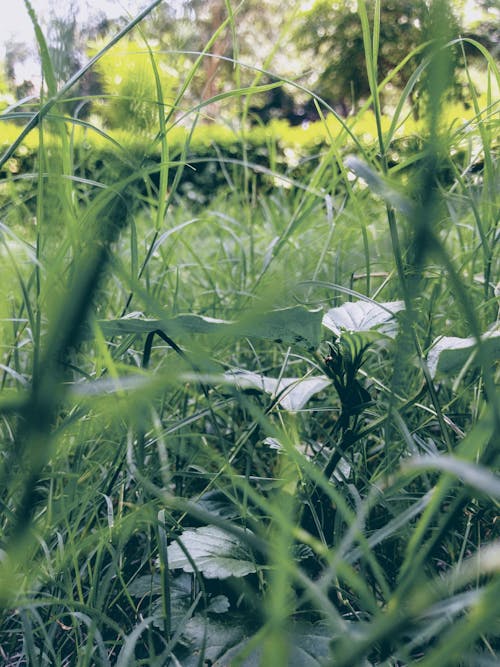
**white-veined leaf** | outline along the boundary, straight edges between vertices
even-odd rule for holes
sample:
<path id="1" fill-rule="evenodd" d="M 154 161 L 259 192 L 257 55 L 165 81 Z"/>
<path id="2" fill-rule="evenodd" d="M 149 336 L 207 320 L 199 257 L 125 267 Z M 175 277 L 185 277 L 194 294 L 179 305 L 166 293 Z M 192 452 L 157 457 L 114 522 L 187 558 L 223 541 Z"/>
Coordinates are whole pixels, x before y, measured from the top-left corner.
<path id="1" fill-rule="evenodd" d="M 150 575 L 143 575 L 133 580 L 129 585 L 127 590 L 132 597 L 141 598 L 147 595 L 158 596 L 162 594 L 161 578 L 160 573 L 156 572 Z M 177 600 L 185 598 L 189 600 L 192 590 L 192 585 L 191 578 L 185 574 L 181 574 L 180 576 L 170 579 L 169 585 L 171 597 Z"/>
<path id="2" fill-rule="evenodd" d="M 222 614 L 227 612 L 230 608 L 230 603 L 228 598 L 224 595 L 217 595 L 211 599 L 207 609 L 208 612 L 214 614 Z"/>
<path id="3" fill-rule="evenodd" d="M 240 510 L 235 502 L 228 499 L 227 495 L 221 491 L 213 489 L 205 493 L 196 501 L 196 505 L 203 509 L 204 511 L 226 519 L 233 519 L 240 516 Z"/>
<path id="4" fill-rule="evenodd" d="M 241 615 L 233 614 L 224 616 L 223 619 L 208 616 L 204 618 L 198 613 L 186 623 L 182 633 L 184 642 L 188 644 L 189 655 L 179 655 L 182 667 L 199 667 L 199 653 L 203 647 L 204 652 L 205 664 L 209 662 L 214 665 L 219 664 L 218 660 L 223 653 L 243 640 L 251 630 L 247 625 L 247 618 Z"/>
<path id="5" fill-rule="evenodd" d="M 376 331 L 385 336 L 395 337 L 397 330 L 397 321 L 393 315 L 404 308 L 404 303 L 400 301 L 387 302 L 379 304 L 361 300 L 354 302 L 346 302 L 342 306 L 333 308 L 324 314 L 322 324 L 332 331 L 339 337 L 343 331 L 354 332 Z"/>
<path id="6" fill-rule="evenodd" d="M 278 403 L 285 409 L 291 411 L 296 411 L 302 409 L 312 396 L 318 393 L 331 384 L 331 380 L 324 376 L 320 376 L 301 378 L 285 378 L 277 379 L 261 375 L 253 372 L 242 370 L 237 370 L 224 373 L 224 377 L 227 383 L 233 384 L 241 389 L 255 389 L 269 394 L 273 396 L 278 396 Z"/>
<path id="7" fill-rule="evenodd" d="M 443 336 L 435 340 L 428 352 L 427 359 L 427 363 L 432 379 L 438 374 L 449 375 L 458 372 L 468 361 L 477 349 L 477 340 L 473 337 L 464 338 Z M 493 363 L 500 359 L 500 330 L 496 329 L 495 328 L 483 335 L 481 340 L 485 350 Z"/>
<path id="8" fill-rule="evenodd" d="M 231 576 L 236 577 L 242 577 L 257 570 L 252 554 L 247 546 L 238 538 L 213 525 L 209 525 L 198 528 L 186 529 L 180 538 L 186 550 L 199 571 L 207 578 L 214 578 L 223 579 Z M 194 572 L 194 567 L 178 543 L 172 543 L 167 547 L 169 569 L 181 569 L 185 572 Z"/>

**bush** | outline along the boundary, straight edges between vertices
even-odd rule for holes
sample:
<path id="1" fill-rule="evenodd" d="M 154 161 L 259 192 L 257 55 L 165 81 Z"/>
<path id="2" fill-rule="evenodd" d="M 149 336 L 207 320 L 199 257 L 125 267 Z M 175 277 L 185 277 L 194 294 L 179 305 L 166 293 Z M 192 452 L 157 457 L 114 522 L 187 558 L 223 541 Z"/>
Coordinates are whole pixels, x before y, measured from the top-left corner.
<path id="1" fill-rule="evenodd" d="M 324 120 L 293 127 L 285 120 L 276 120 L 266 125 L 254 126 L 243 131 L 226 125 L 199 123 L 193 131 L 180 125 L 172 125 L 167 132 L 168 149 L 172 167 L 169 171 L 169 184 L 178 177 L 177 170 L 182 168 L 178 191 L 193 201 L 202 204 L 214 196 L 221 189 L 238 184 L 244 171 L 251 172 L 256 184 L 262 187 L 274 185 L 280 176 L 292 179 L 307 179 L 332 144 L 340 146 L 343 154 L 356 151 L 356 145 L 345 129 L 344 122 L 329 113 Z M 75 125 L 69 117 L 67 129 L 71 133 L 76 170 L 80 178 L 111 185 L 135 173 L 142 173 L 144 179 L 154 188 L 158 182 L 158 165 L 161 159 L 160 142 L 153 139 L 151 128 L 146 132 L 149 116 L 145 106 L 143 115 L 139 114 L 139 123 L 144 131 L 138 132 L 122 117 L 122 125 L 102 132 L 91 126 Z M 424 124 L 408 117 L 398 130 L 389 158 L 393 166 L 401 162 L 418 147 Z M 28 136 L 2 170 L 8 172 L 15 177 L 36 172 L 38 137 L 33 133 Z M 345 122 L 368 152 L 374 150 L 377 134 L 375 117 L 370 109 Z M 449 105 L 441 120 L 444 126 L 457 128 L 474 118 L 474 111 L 457 103 Z M 19 133 L 19 126 L 4 122 L 2 129 L 2 150 L 6 148 Z M 48 131 L 44 142 L 48 148 L 53 144 L 56 151 L 58 140 Z M 131 107 L 122 107 L 117 97 L 117 115 L 133 113 Z M 392 120 L 385 115 L 382 120 L 382 129 L 387 132 Z M 144 181 L 138 188 L 141 195 L 147 195 L 148 187 Z"/>

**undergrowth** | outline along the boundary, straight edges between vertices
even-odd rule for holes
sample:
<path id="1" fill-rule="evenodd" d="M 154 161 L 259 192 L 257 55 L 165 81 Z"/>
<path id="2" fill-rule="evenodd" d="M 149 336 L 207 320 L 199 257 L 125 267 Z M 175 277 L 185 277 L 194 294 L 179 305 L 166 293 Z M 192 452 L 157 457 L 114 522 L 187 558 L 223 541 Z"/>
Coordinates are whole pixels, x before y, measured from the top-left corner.
<path id="1" fill-rule="evenodd" d="M 263 88 L 257 71 L 251 86 L 226 94 L 243 100 L 239 159 L 227 160 L 215 151 L 209 162 L 226 183 L 201 203 L 179 188 L 183 172 L 193 168 L 191 137 L 211 99 L 187 112 L 182 99 L 217 35 L 195 61 L 173 104 L 163 101 L 160 77 L 155 76 L 157 125 L 149 143 L 158 160 L 132 160 L 104 133 L 98 135 L 122 160 L 118 176 L 105 181 L 80 172 L 72 136 L 79 121 L 65 114 L 64 100 L 83 75 L 142 22 L 157 1 L 130 23 L 65 84 L 57 88 L 44 38 L 32 12 L 47 87 L 0 161 L 4 168 L 28 136 L 37 148 L 31 173 L 3 172 L 1 220 L 1 463 L 0 656 L 4 665 L 384 665 L 495 665 L 499 660 L 500 552 L 497 531 L 500 406 L 497 388 L 500 335 L 498 328 L 498 69 L 493 58 L 477 43 L 490 84 L 480 99 L 470 81 L 471 119 L 463 124 L 443 122 L 449 48 L 440 18 L 445 3 L 437 0 L 428 56 L 402 93 L 389 126 L 382 117 L 377 69 L 379 2 L 374 17 L 358 2 L 371 99 L 377 141 L 367 143 L 356 135 L 356 123 L 336 118 L 345 131 L 333 135 L 325 121 L 328 148 L 310 156 L 298 180 L 270 160 L 258 169 L 245 156 L 245 104 Z M 405 150 L 392 159 L 409 96 L 423 71 L 427 78 L 427 112 L 419 135 L 409 137 Z M 169 135 L 181 115 L 188 124 L 183 145 L 172 156 Z M 144 57 L 156 76 L 159 61 L 145 42 Z M 225 21 L 237 39 L 237 13 Z M 265 169 L 265 189 L 255 177 Z"/>

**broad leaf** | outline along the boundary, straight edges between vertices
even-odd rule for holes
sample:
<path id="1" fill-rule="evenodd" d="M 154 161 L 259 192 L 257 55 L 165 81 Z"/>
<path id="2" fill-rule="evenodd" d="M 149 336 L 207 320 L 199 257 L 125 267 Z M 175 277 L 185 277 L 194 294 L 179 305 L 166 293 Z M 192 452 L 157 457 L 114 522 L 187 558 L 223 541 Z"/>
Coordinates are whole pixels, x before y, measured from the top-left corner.
<path id="1" fill-rule="evenodd" d="M 183 640 L 187 645 L 188 653 L 184 656 L 182 651 L 177 654 L 183 667 L 197 667 L 200 663 L 200 653 L 203 648 L 204 664 L 220 664 L 217 660 L 221 655 L 240 642 L 251 632 L 247 617 L 235 614 L 227 615 L 221 620 L 209 616 L 204 617 L 198 614 L 188 620 L 182 632 Z"/>
<path id="2" fill-rule="evenodd" d="M 128 334 L 147 334 L 156 330 L 161 330 L 171 337 L 180 337 L 191 334 L 214 334 L 223 336 L 252 337 L 290 344 L 298 344 L 314 349 L 319 345 L 322 314 L 320 310 L 309 310 L 302 306 L 273 310 L 263 313 L 250 312 L 246 317 L 239 321 L 231 321 L 191 314 L 184 314 L 169 318 L 155 319 L 144 318 L 141 313 L 135 313 L 120 319 L 99 321 L 100 327 L 106 337 Z"/>
<path id="3" fill-rule="evenodd" d="M 147 595 L 157 596 L 162 594 L 161 583 L 161 577 L 159 573 L 141 576 L 136 579 L 129 585 L 127 590 L 132 597 L 142 598 Z M 180 599 L 185 598 L 190 598 L 192 591 L 192 585 L 191 578 L 184 574 L 174 578 L 172 576 L 169 583 L 170 593 L 172 598 Z"/>
<path id="4" fill-rule="evenodd" d="M 242 370 L 237 370 L 225 373 L 224 377 L 227 383 L 233 384 L 241 389 L 255 389 L 269 394 L 273 396 L 278 396 L 278 402 L 285 410 L 294 411 L 302 409 L 310 398 L 321 391 L 326 387 L 331 384 L 331 380 L 324 376 L 309 377 L 304 379 L 298 378 L 284 378 L 278 379 L 265 376 L 253 372 Z"/>
<path id="5" fill-rule="evenodd" d="M 331 629 L 325 624 L 299 623 L 292 623 L 288 635 L 289 654 L 287 663 L 288 667 L 323 667 L 330 655 L 330 644 L 332 637 Z M 214 663 L 214 667 L 230 667 L 235 664 L 237 656 L 244 650 L 249 639 L 245 639 L 225 653 Z M 262 651 L 259 647 L 242 661 L 237 663 L 243 667 L 261 667 Z"/>
<path id="6" fill-rule="evenodd" d="M 278 342 L 301 345 L 314 350 L 319 346 L 321 335 L 322 309 L 310 310 L 302 306 L 295 306 L 289 308 L 279 309 L 260 314 L 250 312 L 248 317 L 234 325 L 234 334 L 244 336 L 261 338 Z"/>
<path id="7" fill-rule="evenodd" d="M 388 302 L 379 304 L 360 300 L 355 302 L 346 302 L 342 306 L 331 309 L 324 314 L 322 322 L 324 326 L 332 331 L 339 337 L 343 331 L 352 332 L 362 332 L 375 331 L 386 336 L 394 337 L 397 332 L 397 323 L 394 314 L 404 308 L 404 303 L 400 301 Z"/>
<path id="8" fill-rule="evenodd" d="M 241 515 L 241 511 L 238 507 L 237 504 L 229 499 L 226 494 L 218 490 L 212 490 L 205 493 L 196 501 L 196 505 L 200 507 L 205 511 L 223 518 L 229 519 L 233 519 Z"/>
<path id="9" fill-rule="evenodd" d="M 133 597 L 141 598 L 150 595 L 161 595 L 161 578 L 159 574 L 156 573 L 152 575 L 143 575 L 134 580 L 127 588 L 129 594 Z"/>
<path id="10" fill-rule="evenodd" d="M 192 581 L 190 575 L 182 573 L 180 576 L 170 578 L 169 586 L 171 605 L 170 627 L 174 631 L 186 622 L 192 603 Z M 155 618 L 152 624 L 159 628 L 163 628 L 163 611 L 161 577 L 159 573 L 142 576 L 133 581 L 128 588 L 128 591 L 132 597 L 139 598 L 154 598 L 151 610 Z"/>
<path id="11" fill-rule="evenodd" d="M 435 340 L 428 353 L 427 359 L 427 363 L 432 379 L 438 374 L 449 375 L 458 372 L 470 360 L 477 349 L 477 343 L 476 339 L 472 337 L 464 338 L 443 336 Z M 482 338 L 482 344 L 492 363 L 494 363 L 500 359 L 500 331 L 497 329 L 486 333 Z"/>
<path id="12" fill-rule="evenodd" d="M 156 330 L 162 330 L 169 335 L 174 336 L 190 334 L 207 334 L 220 333 L 233 323 L 224 320 L 190 314 L 180 315 L 172 318 L 158 319 L 154 319 L 144 318 L 141 313 L 134 313 L 133 316 L 129 316 L 114 320 L 103 320 L 99 321 L 99 325 L 105 336 L 112 336 L 130 334 L 147 334 Z"/>
<path id="13" fill-rule="evenodd" d="M 235 536 L 230 534 L 215 526 L 210 525 L 197 528 L 185 530 L 180 539 L 186 550 L 189 554 L 197 569 L 207 578 L 214 578 L 223 579 L 231 576 L 236 577 L 242 577 L 257 570 L 252 554 L 246 545 Z M 186 572 L 194 572 L 194 567 L 178 543 L 172 543 L 168 548 L 168 560 L 170 569 L 182 569 Z"/>
<path id="14" fill-rule="evenodd" d="M 151 378 L 145 375 L 146 374 L 131 374 L 119 377 L 104 377 L 96 380 L 80 381 L 70 386 L 70 393 L 77 397 L 83 397 L 102 396 L 127 391 L 139 391 L 144 392 L 151 386 L 152 382 Z"/>

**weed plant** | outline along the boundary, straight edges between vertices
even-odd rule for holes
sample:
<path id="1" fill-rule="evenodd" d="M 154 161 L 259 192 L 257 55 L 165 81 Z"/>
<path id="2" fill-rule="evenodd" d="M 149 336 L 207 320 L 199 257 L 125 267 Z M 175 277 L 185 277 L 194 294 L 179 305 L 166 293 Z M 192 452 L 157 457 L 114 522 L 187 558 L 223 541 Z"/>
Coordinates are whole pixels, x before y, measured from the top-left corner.
<path id="1" fill-rule="evenodd" d="M 429 35 L 428 56 L 403 91 L 388 130 L 383 127 L 377 66 L 380 1 L 370 17 L 363 0 L 358 5 L 373 110 L 379 130 L 377 144 L 367 149 L 344 120 L 345 132 L 311 163 L 302 182 L 292 185 L 270 166 L 276 185 L 264 193 L 256 188 L 251 165 L 245 160 L 244 121 L 251 96 L 261 90 L 259 71 L 248 88 L 224 95 L 242 107 L 241 165 L 227 164 L 214 153 L 213 167 L 224 171 L 228 185 L 202 207 L 194 206 L 176 190 L 190 148 L 171 159 L 168 135 L 181 114 L 194 128 L 213 99 L 187 112 L 182 101 L 216 36 L 196 59 L 173 104 L 164 102 L 156 55 L 145 42 L 144 56 L 155 75 L 157 126 L 150 142 L 161 148 L 161 165 L 133 164 L 113 183 L 80 177 L 71 135 L 79 119 L 66 115 L 65 101 L 83 75 L 142 22 L 158 1 L 132 21 L 65 84 L 57 87 L 44 37 L 31 10 L 43 64 L 45 93 L 0 163 L 6 164 L 29 133 L 38 133 L 37 170 L 1 184 L 11 199 L 1 212 L 1 456 L 0 661 L 5 665 L 221 665 L 336 665 L 490 666 L 500 661 L 500 544 L 498 537 L 500 403 L 498 393 L 498 99 L 499 71 L 493 58 L 477 43 L 489 80 L 487 106 L 481 107 L 471 80 L 469 94 L 476 116 L 465 127 L 442 124 L 451 47 L 443 30 L 444 1 L 433 1 L 435 34 Z M 427 130 L 396 165 L 390 158 L 407 99 L 424 73 Z M 238 18 L 231 10 L 225 25 L 237 39 Z M 44 140 L 47 132 L 58 137 L 59 150 L 46 150 Z M 350 132 L 351 153 L 343 148 Z"/>

